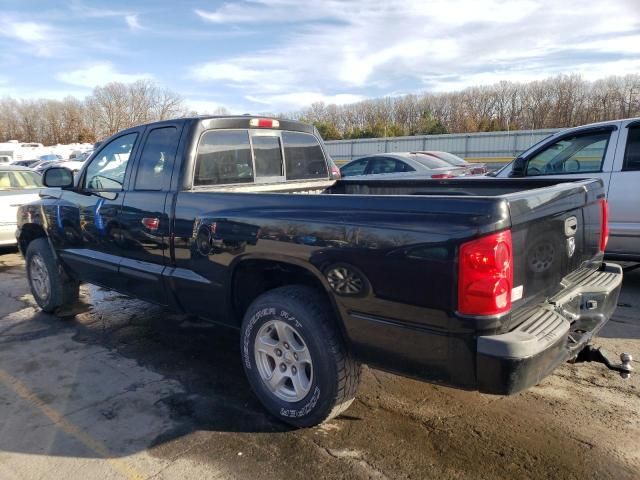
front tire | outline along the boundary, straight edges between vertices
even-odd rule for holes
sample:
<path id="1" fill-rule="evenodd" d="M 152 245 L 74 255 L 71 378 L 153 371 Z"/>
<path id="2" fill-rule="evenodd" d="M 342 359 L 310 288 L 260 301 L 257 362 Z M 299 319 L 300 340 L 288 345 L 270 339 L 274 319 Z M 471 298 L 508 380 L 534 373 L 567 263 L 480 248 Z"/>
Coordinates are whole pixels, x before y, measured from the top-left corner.
<path id="1" fill-rule="evenodd" d="M 26 265 L 27 275 L 33 297 L 42 310 L 49 313 L 60 307 L 71 304 L 77 300 L 79 295 L 79 282 L 68 277 L 56 260 L 46 238 L 39 238 L 30 242 L 26 251 Z"/>
<path id="2" fill-rule="evenodd" d="M 244 316 L 241 335 L 241 347 L 244 369 L 252 388 L 265 408 L 273 415 L 283 421 L 297 427 L 307 427 L 317 425 L 338 416 L 350 406 L 354 399 L 359 382 L 360 366 L 349 353 L 332 319 L 333 311 L 328 307 L 326 299 L 312 288 L 300 286 L 285 286 L 264 293 L 251 304 Z"/>

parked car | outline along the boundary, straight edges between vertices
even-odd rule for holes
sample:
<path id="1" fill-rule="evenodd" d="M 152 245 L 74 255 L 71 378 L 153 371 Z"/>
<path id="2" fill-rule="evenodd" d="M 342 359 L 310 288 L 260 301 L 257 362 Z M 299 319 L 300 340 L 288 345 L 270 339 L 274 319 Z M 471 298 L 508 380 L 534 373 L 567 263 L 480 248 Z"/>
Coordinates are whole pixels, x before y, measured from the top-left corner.
<path id="1" fill-rule="evenodd" d="M 597 178 L 603 181 L 609 202 L 610 214 L 610 237 L 606 254 L 607 258 L 634 261 L 640 261 L 640 165 L 640 119 L 636 118 L 587 125 L 561 131 L 540 142 L 521 154 L 515 160 L 491 175 L 499 178 L 546 177 L 559 178 Z"/>
<path id="2" fill-rule="evenodd" d="M 70 160 L 60 160 L 56 161 L 49 161 L 41 162 L 31 168 L 38 173 L 43 174 L 45 170 L 54 166 L 62 166 L 67 168 L 73 172 L 76 173 L 81 169 L 84 164 L 84 161 Z"/>
<path id="3" fill-rule="evenodd" d="M 243 116 L 186 118 L 141 125 L 115 134 L 100 146 L 74 182 L 72 171 L 58 166 L 45 171 L 42 199 L 19 208 L 17 235 L 34 299 L 48 313 L 77 299 L 79 282 L 87 282 L 240 329 L 241 361 L 252 388 L 268 412 L 295 426 L 312 426 L 342 413 L 354 399 L 360 375 L 360 362 L 424 380 L 495 394 L 509 394 L 536 384 L 562 362 L 576 357 L 615 311 L 622 279 L 621 267 L 601 261 L 607 240 L 607 209 L 601 180 L 459 178 L 447 180 L 383 179 L 374 175 L 335 180 L 321 138 L 312 126 L 293 121 Z"/>
<path id="4" fill-rule="evenodd" d="M 477 175 L 484 175 L 489 171 L 484 163 L 471 163 L 456 155 L 442 151 L 418 151 L 414 153 L 431 156 L 441 160 L 455 167 L 464 168 L 468 170 L 468 174 Z"/>
<path id="5" fill-rule="evenodd" d="M 7 164 L 12 162 L 12 157 L 7 155 L 0 155 L 0 164 Z"/>
<path id="6" fill-rule="evenodd" d="M 23 160 L 13 161 L 10 165 L 25 167 L 30 167 L 35 164 L 39 162 L 39 160 L 35 159 L 31 159 L 27 160 Z"/>
<path id="7" fill-rule="evenodd" d="M 340 169 L 342 177 L 373 175 L 384 174 L 386 178 L 416 176 L 438 179 L 451 178 L 466 174 L 466 168 L 453 166 L 449 163 L 429 155 L 407 152 L 398 152 L 396 153 L 389 153 L 369 155 L 352 161 L 344 165 Z"/>
<path id="8" fill-rule="evenodd" d="M 45 155 L 38 156 L 35 162 L 28 166 L 33 169 L 38 171 L 42 171 L 42 166 L 47 166 L 53 164 L 52 162 L 58 162 L 63 160 L 63 157 L 61 155 L 53 154 L 49 154 Z"/>
<path id="9" fill-rule="evenodd" d="M 63 160 L 63 159 L 62 155 L 56 154 L 46 154 L 38 157 L 37 159 L 42 162 L 51 161 L 56 161 Z"/>
<path id="10" fill-rule="evenodd" d="M 0 246 L 5 246 L 14 245 L 17 243 L 15 234 L 17 226 L 16 218 L 18 206 L 39 199 L 38 193 L 42 187 L 41 178 L 38 174 L 25 167 L 21 167 L 12 165 L 0 165 Z"/>

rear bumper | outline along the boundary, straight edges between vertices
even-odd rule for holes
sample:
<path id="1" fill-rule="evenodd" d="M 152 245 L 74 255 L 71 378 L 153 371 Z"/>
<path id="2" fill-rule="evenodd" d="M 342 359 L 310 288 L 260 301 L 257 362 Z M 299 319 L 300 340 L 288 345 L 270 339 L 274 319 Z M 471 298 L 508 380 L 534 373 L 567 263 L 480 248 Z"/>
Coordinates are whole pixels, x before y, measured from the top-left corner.
<path id="1" fill-rule="evenodd" d="M 537 384 L 560 364 L 574 357 L 607 322 L 615 310 L 622 283 L 622 268 L 615 264 L 604 264 L 600 270 L 584 270 L 576 272 L 564 280 L 565 287 L 558 295 L 535 307 L 513 314 L 518 326 L 505 334 L 477 337 L 476 372 L 478 388 L 481 392 L 496 394 L 511 394 Z"/>

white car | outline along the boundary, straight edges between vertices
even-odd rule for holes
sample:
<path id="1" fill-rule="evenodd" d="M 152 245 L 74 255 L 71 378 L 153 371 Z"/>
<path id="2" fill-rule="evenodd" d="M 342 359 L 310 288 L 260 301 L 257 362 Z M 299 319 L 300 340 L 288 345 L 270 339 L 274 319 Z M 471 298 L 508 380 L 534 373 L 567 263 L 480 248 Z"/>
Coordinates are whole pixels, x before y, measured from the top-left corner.
<path id="1" fill-rule="evenodd" d="M 17 210 L 19 206 L 38 199 L 40 190 L 42 186 L 40 175 L 28 168 L 8 165 L 0 165 L 0 246 L 11 246 L 17 244 L 15 234 L 17 226 Z"/>

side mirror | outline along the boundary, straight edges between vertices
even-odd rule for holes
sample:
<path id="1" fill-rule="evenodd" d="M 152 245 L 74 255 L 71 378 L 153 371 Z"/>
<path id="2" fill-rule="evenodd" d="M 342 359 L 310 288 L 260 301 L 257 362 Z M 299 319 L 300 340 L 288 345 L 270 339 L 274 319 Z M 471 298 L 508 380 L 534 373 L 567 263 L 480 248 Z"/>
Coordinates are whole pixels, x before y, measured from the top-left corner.
<path id="1" fill-rule="evenodd" d="M 513 162 L 512 168 L 509 177 L 524 177 L 525 175 L 526 160 L 521 157 L 517 157 Z"/>
<path id="2" fill-rule="evenodd" d="M 50 187 L 55 187 L 65 189 L 70 189 L 74 187 L 73 172 L 65 167 L 49 167 L 44 173 L 42 181 L 45 186 Z"/>

